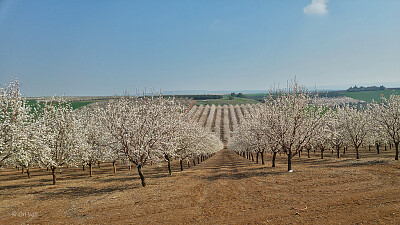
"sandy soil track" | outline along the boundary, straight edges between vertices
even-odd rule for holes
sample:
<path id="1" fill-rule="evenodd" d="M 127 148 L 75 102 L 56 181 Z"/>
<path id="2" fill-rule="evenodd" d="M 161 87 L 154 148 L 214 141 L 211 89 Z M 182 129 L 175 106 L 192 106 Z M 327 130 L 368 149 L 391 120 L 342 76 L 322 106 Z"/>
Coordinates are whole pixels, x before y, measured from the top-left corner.
<path id="1" fill-rule="evenodd" d="M 144 168 L 148 186 L 144 188 L 141 187 L 135 170 L 130 171 L 126 168 L 120 168 L 117 174 L 111 174 L 111 165 L 105 165 L 100 169 L 95 169 L 93 178 L 88 177 L 87 172 L 75 168 L 64 171 L 55 187 L 51 185 L 51 176 L 45 170 L 32 172 L 33 177 L 28 179 L 17 171 L 9 169 L 0 173 L 0 224 L 48 223 L 75 224 L 241 224 L 400 224 L 400 164 L 385 158 L 378 160 L 335 159 L 327 154 L 327 159 L 321 160 L 315 154 L 311 159 L 303 158 L 294 158 L 294 173 L 285 172 L 285 156 L 278 157 L 277 168 L 270 168 L 269 155 L 266 160 L 267 165 L 259 165 L 245 159 L 228 150 L 222 150 L 211 158 L 182 172 L 178 172 L 179 165 L 173 163 L 173 176 L 167 176 L 166 168 L 156 166 Z"/>

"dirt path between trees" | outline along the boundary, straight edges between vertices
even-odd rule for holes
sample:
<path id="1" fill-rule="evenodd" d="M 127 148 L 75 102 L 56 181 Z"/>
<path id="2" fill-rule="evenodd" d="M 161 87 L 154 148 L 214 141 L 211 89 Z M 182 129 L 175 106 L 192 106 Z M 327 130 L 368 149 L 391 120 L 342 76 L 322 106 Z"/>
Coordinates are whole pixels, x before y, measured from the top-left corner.
<path id="1" fill-rule="evenodd" d="M 155 166 L 143 169 L 149 186 L 142 188 L 135 170 L 130 171 L 125 167 L 118 168 L 117 174 L 112 174 L 111 164 L 103 165 L 101 169 L 95 168 L 93 177 L 87 177 L 87 171 L 82 171 L 78 168 L 66 169 L 60 176 L 58 185 L 50 185 L 51 177 L 46 170 L 37 171 L 33 170 L 31 179 L 10 168 L 0 172 L 0 224 L 42 223 L 47 224 L 218 224 L 400 224 L 400 164 L 389 159 L 372 160 L 334 159 L 334 157 L 321 160 L 315 154 L 311 159 L 295 157 L 293 166 L 295 171 L 291 173 L 286 172 L 285 156 L 278 157 L 277 168 L 271 168 L 268 156 L 265 165 L 256 164 L 241 157 L 229 150 L 222 150 L 211 158 L 179 173 L 177 161 L 173 165 L 173 176 L 167 176 L 166 168 Z"/>

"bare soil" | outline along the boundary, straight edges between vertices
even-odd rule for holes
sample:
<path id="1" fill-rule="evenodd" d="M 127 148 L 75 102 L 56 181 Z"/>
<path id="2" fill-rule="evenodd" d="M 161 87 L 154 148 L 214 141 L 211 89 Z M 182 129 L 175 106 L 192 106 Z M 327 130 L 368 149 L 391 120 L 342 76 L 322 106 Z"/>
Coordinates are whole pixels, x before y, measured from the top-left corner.
<path id="1" fill-rule="evenodd" d="M 173 164 L 173 175 L 168 177 L 166 166 L 149 166 L 144 168 L 147 184 L 145 188 L 141 187 L 137 171 L 125 165 L 118 165 L 118 172 L 113 175 L 111 163 L 103 163 L 101 168 L 93 167 L 93 177 L 88 177 L 88 170 L 84 171 L 80 168 L 64 168 L 62 174 L 58 174 L 58 184 L 51 185 L 51 172 L 44 169 L 32 169 L 30 178 L 13 168 L 0 169 L 0 224 L 228 224 L 400 224 L 400 164 L 394 160 L 393 150 L 381 151 L 380 155 L 366 149 L 360 152 L 362 159 L 356 161 L 354 152 L 348 151 L 343 158 L 337 159 L 329 151 L 325 151 L 325 159 L 321 159 L 318 151 L 308 159 L 306 154 L 294 158 L 293 165 L 294 173 L 287 172 L 286 157 L 278 154 L 277 167 L 271 168 L 271 155 L 266 155 L 266 165 L 257 164 L 225 149 L 200 164 L 180 172 L 178 161 Z"/>

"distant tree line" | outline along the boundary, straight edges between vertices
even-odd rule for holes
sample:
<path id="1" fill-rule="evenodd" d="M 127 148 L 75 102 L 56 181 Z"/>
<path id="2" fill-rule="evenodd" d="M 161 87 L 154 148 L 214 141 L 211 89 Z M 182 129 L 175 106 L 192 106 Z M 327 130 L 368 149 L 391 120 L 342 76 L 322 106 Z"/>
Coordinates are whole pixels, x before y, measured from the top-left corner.
<path id="1" fill-rule="evenodd" d="M 347 92 L 351 92 L 364 91 L 371 91 L 386 90 L 386 89 L 387 88 L 382 85 L 378 87 L 377 86 L 363 87 L 364 86 L 357 87 L 356 85 L 353 87 L 351 87 L 347 89 Z"/>
<path id="2" fill-rule="evenodd" d="M 220 99 L 224 97 L 221 95 L 213 95 L 206 94 L 202 95 L 177 95 L 173 97 L 182 98 L 189 98 L 194 100 L 198 100 L 215 99 Z M 166 95 L 163 97 L 170 97 L 172 96 Z"/>
<path id="3" fill-rule="evenodd" d="M 247 98 L 243 93 L 239 93 L 237 94 L 234 92 L 233 92 L 229 95 L 233 97 L 243 98 Z"/>

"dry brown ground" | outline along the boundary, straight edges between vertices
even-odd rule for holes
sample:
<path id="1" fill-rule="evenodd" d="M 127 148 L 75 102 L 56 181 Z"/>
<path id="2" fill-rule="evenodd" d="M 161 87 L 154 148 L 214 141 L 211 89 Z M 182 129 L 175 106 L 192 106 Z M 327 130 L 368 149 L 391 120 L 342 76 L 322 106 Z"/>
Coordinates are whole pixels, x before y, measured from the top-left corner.
<path id="1" fill-rule="evenodd" d="M 348 152 L 344 158 L 337 160 L 328 151 L 324 160 L 319 159 L 318 152 L 309 159 L 304 155 L 294 160 L 293 173 L 286 172 L 285 156 L 278 156 L 277 167 L 271 168 L 270 155 L 266 156 L 266 165 L 260 165 L 245 159 L 228 150 L 222 150 L 211 158 L 192 168 L 179 173 L 177 164 L 173 164 L 175 170 L 172 176 L 166 176 L 166 167 L 145 167 L 144 172 L 147 179 L 148 187 L 141 187 L 136 170 L 129 171 L 125 165 L 114 175 L 110 164 L 103 165 L 101 169 L 94 168 L 94 177 L 88 177 L 87 171 L 76 168 L 65 169 L 58 177 L 58 185 L 52 186 L 50 171 L 34 169 L 30 179 L 13 168 L 3 169 L 0 173 L 0 224 L 128 224 L 293 224 L 400 224 L 400 163 L 393 160 L 393 149 L 377 156 L 374 152 L 363 151 L 361 160 L 354 160 L 354 153 Z"/>

